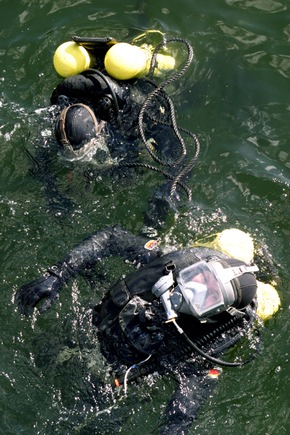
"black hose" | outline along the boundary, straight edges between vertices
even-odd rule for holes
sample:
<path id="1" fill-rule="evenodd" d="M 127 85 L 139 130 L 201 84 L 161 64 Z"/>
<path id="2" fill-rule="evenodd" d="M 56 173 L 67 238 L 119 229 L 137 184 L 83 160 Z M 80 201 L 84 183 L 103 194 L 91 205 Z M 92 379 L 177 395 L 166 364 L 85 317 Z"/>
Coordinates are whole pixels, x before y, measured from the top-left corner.
<path id="1" fill-rule="evenodd" d="M 255 352 L 248 358 L 242 361 L 238 362 L 228 362 L 212 356 L 205 352 L 196 344 L 191 340 L 179 325 L 178 325 L 175 320 L 174 324 L 178 331 L 184 338 L 192 349 L 204 358 L 209 361 L 222 366 L 235 367 L 240 367 L 252 361 L 258 354 L 260 350 L 258 345 Z M 256 310 L 256 305 L 254 300 L 253 303 L 253 307 L 249 305 L 246 309 L 246 313 L 249 317 L 248 325 L 247 330 L 254 325 L 254 321 L 257 319 Z M 220 333 L 221 333 L 231 325 L 235 323 L 235 318 L 234 318 L 219 327 L 213 332 L 214 337 Z M 235 344 L 238 340 L 242 338 L 242 333 L 238 332 L 232 339 L 226 343 L 228 349 L 229 345 Z M 201 338 L 207 342 L 212 338 L 211 333 Z M 215 353 L 222 350 L 220 346 L 219 348 L 214 350 Z M 261 339 L 258 344 L 261 345 Z"/>
<path id="2" fill-rule="evenodd" d="M 191 200 L 191 191 L 189 187 L 184 183 L 180 180 L 176 180 L 175 181 L 176 177 L 166 171 L 152 165 L 144 163 L 138 162 L 123 162 L 125 163 L 121 163 L 117 166 L 122 167 L 140 167 L 154 171 L 160 173 L 166 177 L 170 179 L 174 180 L 174 182 L 184 189 L 187 195 L 189 200 Z"/>
<path id="3" fill-rule="evenodd" d="M 143 104 L 139 113 L 138 121 L 138 125 L 141 138 L 150 156 L 158 163 L 164 166 L 175 167 L 181 164 L 187 155 L 187 151 L 185 143 L 180 133 L 182 131 L 189 135 L 193 138 L 195 146 L 195 152 L 189 163 L 185 165 L 175 177 L 168 177 L 174 180 L 173 181 L 171 189 L 170 196 L 172 198 L 176 189 L 177 185 L 181 185 L 181 179 L 195 166 L 200 150 L 200 144 L 195 134 L 187 130 L 179 128 L 177 125 L 174 106 L 172 101 L 164 91 L 164 88 L 182 76 L 191 63 L 193 58 L 193 50 L 190 44 L 186 40 L 179 38 L 170 38 L 170 39 L 162 41 L 155 49 L 152 56 L 149 73 L 149 76 L 152 76 L 156 65 L 156 60 L 158 52 L 166 43 L 175 42 L 180 42 L 186 45 L 188 52 L 187 60 L 183 67 L 164 82 L 156 87 L 148 96 Z M 169 112 L 170 123 L 168 123 L 173 129 L 175 135 L 181 147 L 181 156 L 174 162 L 169 162 L 157 156 L 149 145 L 144 132 L 143 123 L 145 113 L 153 99 L 160 95 L 166 100 L 169 107 L 170 114 Z M 191 192 L 188 186 L 186 191 L 190 201 L 191 198 Z"/>
<path id="4" fill-rule="evenodd" d="M 215 364 L 223 366 L 234 367 L 240 367 L 252 361 L 257 355 L 257 353 L 253 353 L 249 358 L 240 362 L 228 362 L 214 357 L 203 351 L 193 342 L 190 339 L 183 331 L 182 334 L 185 339 L 192 349 L 195 351 L 204 358 L 209 361 Z"/>

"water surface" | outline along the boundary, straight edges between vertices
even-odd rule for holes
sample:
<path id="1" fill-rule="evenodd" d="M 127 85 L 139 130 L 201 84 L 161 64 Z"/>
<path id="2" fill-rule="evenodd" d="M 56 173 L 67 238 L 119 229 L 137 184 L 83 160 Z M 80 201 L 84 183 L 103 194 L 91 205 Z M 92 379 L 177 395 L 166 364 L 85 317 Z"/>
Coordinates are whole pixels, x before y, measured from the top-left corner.
<path id="1" fill-rule="evenodd" d="M 71 247 L 89 233 L 108 224 L 118 223 L 137 233 L 142 226 L 143 215 L 155 185 L 161 181 L 160 175 L 150 173 L 137 177 L 135 183 L 101 179 L 87 186 L 82 169 L 75 169 L 73 178 L 68 178 L 68 170 L 56 162 L 59 187 L 72 204 L 70 215 L 49 211 L 42 182 L 30 173 L 31 163 L 25 150 L 34 151 L 51 132 L 46 109 L 51 92 L 59 80 L 52 66 L 52 56 L 57 46 L 74 35 L 111 36 L 127 41 L 147 29 L 158 29 L 173 37 L 184 37 L 193 45 L 196 60 L 186 74 L 172 88 L 179 124 L 196 132 L 201 140 L 201 155 L 190 182 L 193 194 L 193 202 L 184 206 L 176 224 L 169 220 L 160 235 L 170 245 L 183 246 L 201 237 L 229 227 L 237 227 L 250 232 L 257 243 L 267 247 L 277 268 L 280 279 L 279 290 L 282 301 L 281 311 L 266 324 L 263 334 L 263 353 L 253 363 L 241 369 L 225 369 L 214 395 L 203 408 L 190 432 L 201 434 L 286 434 L 290 431 L 289 400 L 289 309 L 290 303 L 289 210 L 290 159 L 289 155 L 290 5 L 288 1 L 268 0 L 147 1 L 79 0 L 21 0 L 13 3 L 3 0 L 0 4 L 2 23 L 0 49 L 1 68 L 0 79 L 1 143 L 0 176 L 2 289 L 1 294 L 1 362 L 0 393 L 2 422 L 0 434 L 100 434 L 113 433 L 146 435 L 156 433 L 174 386 L 170 379 L 152 379 L 130 389 L 127 399 L 112 398 L 109 391 L 96 391 L 93 384 L 98 375 L 106 379 L 105 365 L 96 347 L 96 338 L 90 326 L 90 306 L 103 295 L 105 288 L 100 282 L 92 289 L 80 279 L 63 292 L 60 303 L 42 317 L 21 318 L 14 305 L 15 290 L 22 284 L 38 276 L 46 267 L 62 257 Z M 122 262 L 115 261 L 103 266 L 113 282 L 125 270 Z"/>

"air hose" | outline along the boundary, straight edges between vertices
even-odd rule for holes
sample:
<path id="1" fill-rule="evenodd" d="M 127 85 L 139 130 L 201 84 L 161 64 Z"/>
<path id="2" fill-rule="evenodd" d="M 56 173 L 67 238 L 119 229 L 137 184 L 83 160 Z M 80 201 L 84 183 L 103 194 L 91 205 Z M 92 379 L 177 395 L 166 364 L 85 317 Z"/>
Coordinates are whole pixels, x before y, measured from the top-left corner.
<path id="1" fill-rule="evenodd" d="M 192 349 L 201 356 L 208 361 L 221 366 L 234 367 L 240 367 L 250 362 L 257 356 L 258 352 L 258 351 L 253 353 L 250 357 L 242 361 L 238 362 L 228 362 L 212 356 L 205 352 L 191 340 L 181 327 L 177 324 L 176 319 L 172 320 L 176 328 L 180 334 L 181 334 Z M 241 335 L 242 334 L 237 334 L 233 339 L 233 345 L 242 336 Z M 239 338 L 238 335 L 240 335 L 240 336 Z"/>
<path id="2" fill-rule="evenodd" d="M 195 145 L 195 152 L 189 163 L 184 166 L 178 174 L 174 177 L 171 189 L 170 196 L 172 198 L 176 190 L 177 185 L 180 185 L 180 180 L 195 166 L 200 150 L 200 144 L 195 134 L 187 130 L 181 129 L 177 126 L 174 106 L 172 100 L 164 93 L 164 88 L 182 76 L 192 62 L 193 56 L 193 50 L 190 44 L 186 40 L 179 38 L 172 38 L 162 41 L 155 49 L 152 58 L 149 72 L 149 76 L 153 74 L 154 69 L 156 65 L 156 59 L 158 51 L 166 44 L 172 42 L 180 42 L 186 45 L 188 53 L 187 60 L 183 67 L 164 82 L 156 87 L 147 97 L 141 108 L 138 119 L 138 125 L 141 138 L 150 156 L 158 163 L 164 166 L 172 167 L 176 167 L 183 162 L 187 153 L 186 145 L 180 133 L 181 130 L 193 138 Z M 168 123 L 173 129 L 175 135 L 181 147 L 181 156 L 174 162 L 169 162 L 157 156 L 151 148 L 149 143 L 146 138 L 143 126 L 145 113 L 154 98 L 161 95 L 164 98 L 168 104 L 170 112 L 169 114 L 170 122 Z M 186 191 L 190 201 L 191 198 L 191 192 L 187 186 Z"/>

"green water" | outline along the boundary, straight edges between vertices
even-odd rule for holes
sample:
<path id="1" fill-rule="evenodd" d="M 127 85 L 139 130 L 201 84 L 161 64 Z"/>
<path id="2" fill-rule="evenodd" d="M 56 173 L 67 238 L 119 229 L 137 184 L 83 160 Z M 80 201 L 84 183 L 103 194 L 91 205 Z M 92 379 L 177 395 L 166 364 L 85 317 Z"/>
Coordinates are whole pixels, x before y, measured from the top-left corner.
<path id="1" fill-rule="evenodd" d="M 94 391 L 95 376 L 106 377 L 104 364 L 95 345 L 96 339 L 90 327 L 89 308 L 105 291 L 98 282 L 94 291 L 80 279 L 63 292 L 59 304 L 41 317 L 21 318 L 14 305 L 15 290 L 22 284 L 38 276 L 46 267 L 62 257 L 71 247 L 89 233 L 108 224 L 118 223 L 135 233 L 142 227 L 142 217 L 155 186 L 162 178 L 152 173 L 137 177 L 135 182 L 102 179 L 88 186 L 79 167 L 75 169 L 72 179 L 59 163 L 58 180 L 61 191 L 73 202 L 72 211 L 68 216 L 49 212 L 42 183 L 29 172 L 31 165 L 24 148 L 32 152 L 46 134 L 49 124 L 39 109 L 47 107 L 52 90 L 59 80 L 51 65 L 54 49 L 75 34 L 84 35 L 114 36 L 120 40 L 129 40 L 150 27 L 164 31 L 170 36 L 186 38 L 194 46 L 195 60 L 189 71 L 172 89 L 179 124 L 196 132 L 201 142 L 201 155 L 190 182 L 193 194 L 193 202 L 184 206 L 177 222 L 168 221 L 165 229 L 159 235 L 170 244 L 179 246 L 227 227 L 237 227 L 250 232 L 257 242 L 267 246 L 277 267 L 281 282 L 279 288 L 282 306 L 278 314 L 266 324 L 263 334 L 263 351 L 260 357 L 242 369 L 225 369 L 214 395 L 202 409 L 192 428 L 191 434 L 286 434 L 290 432 L 289 350 L 290 263 L 289 254 L 289 204 L 290 162 L 289 152 L 290 18 L 290 2 L 285 0 L 182 0 L 178 1 L 48 0 L 1 0 L 0 79 L 0 153 L 1 255 L 2 283 L 0 297 L 1 343 L 0 378 L 1 434 L 116 434 L 145 435 L 157 433 L 164 409 L 173 391 L 173 384 L 168 378 L 130 387 L 127 399 L 115 398 L 114 405 L 109 393 Z M 105 269 L 113 282 L 123 270 L 122 262 L 115 261 Z"/>

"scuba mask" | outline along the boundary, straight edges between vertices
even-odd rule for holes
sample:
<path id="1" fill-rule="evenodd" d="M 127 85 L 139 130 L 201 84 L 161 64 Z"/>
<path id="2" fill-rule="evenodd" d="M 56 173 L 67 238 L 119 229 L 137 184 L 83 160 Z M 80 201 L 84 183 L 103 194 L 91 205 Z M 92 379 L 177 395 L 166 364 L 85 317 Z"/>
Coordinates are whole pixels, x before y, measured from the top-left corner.
<path id="1" fill-rule="evenodd" d="M 103 132 L 105 124 L 103 120 L 99 121 L 97 120 L 93 110 L 87 105 L 81 103 L 77 103 L 66 107 L 62 110 L 55 124 L 55 136 L 62 148 L 62 153 L 66 160 L 71 161 L 90 161 L 95 155 L 98 166 L 102 167 L 112 164 L 112 160 L 107 146 L 105 142 L 105 138 Z"/>
<path id="2" fill-rule="evenodd" d="M 71 146 L 74 151 L 76 151 L 80 149 L 93 138 L 96 138 L 102 130 L 104 126 L 104 122 L 98 122 L 92 109 L 86 105 L 81 103 L 77 103 L 68 106 L 63 109 L 60 114 L 55 126 L 55 134 L 58 141 L 63 147 L 67 146 Z"/>
<path id="3" fill-rule="evenodd" d="M 153 286 L 152 291 L 155 295 L 161 297 L 168 319 L 173 319 L 177 317 L 177 313 L 182 313 L 194 316 L 201 321 L 205 321 L 209 318 L 225 311 L 235 314 L 241 309 L 245 308 L 252 301 L 256 294 L 257 285 L 254 272 L 258 270 L 257 266 L 248 266 L 242 261 L 231 259 L 224 260 L 200 261 L 185 268 L 180 271 L 176 279 L 177 285 L 173 278 L 172 270 L 158 280 L 156 284 Z"/>

